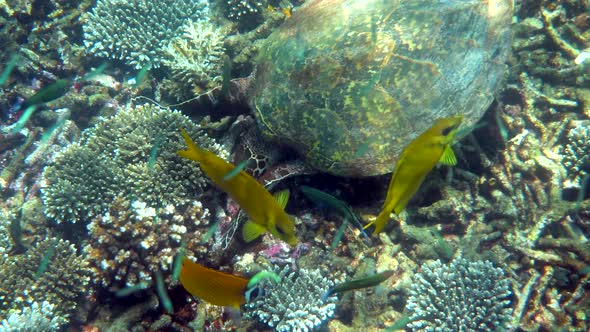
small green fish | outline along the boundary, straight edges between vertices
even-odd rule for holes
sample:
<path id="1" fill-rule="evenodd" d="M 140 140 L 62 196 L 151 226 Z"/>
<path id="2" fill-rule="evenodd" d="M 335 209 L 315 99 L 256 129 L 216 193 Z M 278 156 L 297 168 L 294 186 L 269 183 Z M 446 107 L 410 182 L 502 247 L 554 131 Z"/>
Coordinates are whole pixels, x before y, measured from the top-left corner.
<path id="1" fill-rule="evenodd" d="M 53 83 L 35 93 L 35 94 L 26 100 L 20 108 L 26 108 L 30 106 L 46 103 L 52 101 L 61 97 L 69 90 L 70 86 L 70 81 L 65 79 L 58 79 Z"/>
<path id="2" fill-rule="evenodd" d="M 495 118 L 499 131 L 499 133 L 504 143 L 508 141 L 509 132 L 506 126 L 503 121 L 499 112 L 496 112 Z"/>
<path id="3" fill-rule="evenodd" d="M 44 132 L 42 136 L 40 141 L 40 145 L 44 146 L 48 143 L 52 136 L 57 130 L 61 130 L 64 125 L 68 119 L 69 115 L 69 114 L 64 115 L 66 116 L 60 116 L 56 122 L 49 128 Z"/>
<path id="4" fill-rule="evenodd" d="M 147 284 L 143 282 L 138 282 L 140 283 L 127 287 L 123 288 L 115 292 L 115 296 L 118 297 L 125 297 L 139 291 L 146 289 L 148 286 Z"/>
<path id="5" fill-rule="evenodd" d="M 376 286 L 386 280 L 394 274 L 394 271 L 390 270 L 387 270 L 380 273 L 375 274 L 364 278 L 342 283 L 335 286 L 328 290 L 322 297 L 322 299 L 326 299 L 330 296 L 336 293 L 353 290 L 371 287 Z"/>
<path id="6" fill-rule="evenodd" d="M 147 62 L 147 63 L 143 65 L 143 66 L 140 70 L 135 78 L 135 88 L 136 88 L 140 85 L 151 68 L 152 66 L 151 62 Z"/>
<path id="7" fill-rule="evenodd" d="M 437 229 L 433 229 L 432 232 L 436 240 L 436 245 L 434 249 L 444 260 L 449 261 L 452 259 L 453 255 L 453 251 L 451 247 L 449 245 L 444 239 L 441 234 Z"/>
<path id="8" fill-rule="evenodd" d="M 247 160 L 242 161 L 229 172 L 223 176 L 223 180 L 226 181 L 230 180 L 240 173 L 241 171 L 245 169 L 249 161 L 249 159 L 245 159 Z"/>
<path id="9" fill-rule="evenodd" d="M 26 124 L 30 118 L 34 113 L 36 111 L 37 107 L 36 105 L 31 105 L 26 108 L 17 122 L 13 125 L 12 129 L 12 133 L 16 133 L 23 129 Z"/>
<path id="10" fill-rule="evenodd" d="M 90 80 L 99 75 L 107 68 L 108 64 L 109 63 L 105 62 L 100 65 L 100 66 L 84 75 L 81 80 Z"/>
<path id="11" fill-rule="evenodd" d="M 48 250 L 44 255 L 36 272 L 35 271 L 34 279 L 38 279 L 46 270 L 55 252 L 56 247 L 55 242 Z"/>
<path id="12" fill-rule="evenodd" d="M 156 161 L 159 148 L 163 140 L 161 137 L 157 137 L 154 141 L 152 148 L 150 152 L 150 158 L 149 156 L 147 167 L 150 172 L 152 171 Z"/>
<path id="13" fill-rule="evenodd" d="M 333 210 L 341 216 L 346 219 L 355 223 L 359 228 L 364 237 L 368 238 L 368 236 L 363 229 L 363 226 L 357 215 L 353 212 L 349 205 L 333 196 L 320 190 L 304 185 L 299 188 L 303 194 L 314 203 L 327 207 Z"/>
<path id="14" fill-rule="evenodd" d="M 160 271 L 156 271 L 155 275 L 156 279 L 156 289 L 162 304 L 164 308 L 168 313 L 172 313 L 174 312 L 172 302 L 166 290 L 164 282 L 162 275 Z"/>
<path id="15" fill-rule="evenodd" d="M 211 226 L 203 236 L 201 239 L 200 243 L 203 244 L 207 243 L 209 240 L 215 233 L 219 227 L 220 225 L 220 221 L 217 221 Z"/>
<path id="16" fill-rule="evenodd" d="M 410 317 L 409 315 L 406 315 L 404 316 L 392 325 L 385 330 L 387 332 L 392 332 L 397 330 L 401 330 L 405 329 L 406 325 L 413 321 Z"/>
<path id="17" fill-rule="evenodd" d="M 22 241 L 22 227 L 20 222 L 22 214 L 22 212 L 19 212 L 19 216 L 16 218 L 11 218 L 9 226 L 9 234 L 13 244 L 11 249 L 11 253 L 24 253 L 26 250 L 26 248 Z"/>
<path id="18" fill-rule="evenodd" d="M 186 242 L 187 241 L 183 240 L 179 249 L 176 256 L 175 255 L 174 261 L 172 279 L 174 281 L 178 280 L 182 266 L 182 263 L 185 251 L 186 246 Z"/>
<path id="19" fill-rule="evenodd" d="M 270 279 L 274 281 L 275 283 L 279 283 L 281 282 L 281 278 L 275 273 L 271 271 L 263 270 L 254 275 L 249 281 L 247 285 L 247 289 L 251 288 L 264 279 Z"/>
<path id="20" fill-rule="evenodd" d="M 2 86 L 7 80 L 10 75 L 10 74 L 16 65 L 18 61 L 18 56 L 17 54 L 13 54 L 5 69 L 0 77 L 0 86 Z"/>
<path id="21" fill-rule="evenodd" d="M 344 219 L 341 225 L 338 229 L 331 244 L 331 248 L 334 249 L 337 247 L 343 236 L 345 230 L 348 225 L 349 224 L 347 219 Z"/>

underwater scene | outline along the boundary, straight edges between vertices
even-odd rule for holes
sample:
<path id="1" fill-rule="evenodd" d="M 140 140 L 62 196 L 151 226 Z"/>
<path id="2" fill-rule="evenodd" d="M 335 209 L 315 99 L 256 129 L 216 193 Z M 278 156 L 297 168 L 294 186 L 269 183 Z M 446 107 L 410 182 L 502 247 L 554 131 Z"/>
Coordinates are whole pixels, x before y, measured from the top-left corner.
<path id="1" fill-rule="evenodd" d="M 450 331 L 590 331 L 590 0 L 0 0 L 0 332 L 245 331 Z"/>

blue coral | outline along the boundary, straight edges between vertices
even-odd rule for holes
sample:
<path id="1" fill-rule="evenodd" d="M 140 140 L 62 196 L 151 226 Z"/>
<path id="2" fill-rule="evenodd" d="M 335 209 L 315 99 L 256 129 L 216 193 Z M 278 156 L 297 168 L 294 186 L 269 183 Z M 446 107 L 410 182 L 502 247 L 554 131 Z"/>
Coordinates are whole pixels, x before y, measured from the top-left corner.
<path id="1" fill-rule="evenodd" d="M 411 323 L 407 326 L 413 331 L 452 331 L 456 332 L 479 331 L 497 331 L 506 325 L 512 314 L 510 282 L 505 276 L 502 269 L 494 267 L 490 261 L 481 261 L 473 262 L 460 258 L 454 260 L 448 264 L 443 264 L 438 260 L 424 265 L 421 272 L 416 274 L 413 278 L 406 307 L 410 314 Z"/>

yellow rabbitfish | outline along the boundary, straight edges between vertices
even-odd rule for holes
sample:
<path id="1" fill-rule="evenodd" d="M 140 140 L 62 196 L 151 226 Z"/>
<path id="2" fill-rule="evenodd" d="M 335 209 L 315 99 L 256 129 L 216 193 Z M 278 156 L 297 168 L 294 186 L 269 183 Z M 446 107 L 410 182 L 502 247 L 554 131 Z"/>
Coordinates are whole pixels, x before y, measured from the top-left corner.
<path id="1" fill-rule="evenodd" d="M 181 128 L 181 132 L 187 144 L 187 150 L 181 150 L 177 153 L 185 158 L 199 162 L 201 169 L 218 187 L 230 195 L 246 213 L 250 219 L 246 223 L 243 230 L 244 240 L 249 242 L 255 239 L 266 231 L 293 246 L 297 244 L 294 224 L 291 217 L 283 210 L 289 195 L 282 191 L 276 199 L 257 181 L 245 172 L 241 171 L 235 175 L 227 177 L 236 167 L 232 164 L 227 162 L 209 151 L 197 147 L 185 130 Z"/>
<path id="2" fill-rule="evenodd" d="M 439 119 L 431 128 L 419 136 L 406 147 L 402 153 L 398 161 L 389 185 L 386 199 L 381 212 L 375 220 L 365 226 L 365 229 L 375 224 L 374 235 L 378 234 L 386 224 L 392 211 L 398 214 L 404 209 L 411 198 L 416 192 L 424 180 L 426 176 L 433 169 L 437 162 L 447 165 L 456 165 L 456 158 L 450 146 L 458 129 L 463 119 L 463 115 L 457 115 L 452 117 Z"/>

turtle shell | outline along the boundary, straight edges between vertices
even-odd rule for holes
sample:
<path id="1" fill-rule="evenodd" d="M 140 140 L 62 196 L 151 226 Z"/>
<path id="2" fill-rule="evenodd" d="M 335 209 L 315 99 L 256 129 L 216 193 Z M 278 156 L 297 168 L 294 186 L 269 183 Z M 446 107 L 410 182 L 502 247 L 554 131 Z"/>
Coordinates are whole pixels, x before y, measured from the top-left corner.
<path id="1" fill-rule="evenodd" d="M 256 115 L 258 126 L 266 136 L 292 147 L 313 167 L 321 171 L 343 176 L 368 176 L 391 172 L 401 151 L 416 137 L 430 127 L 437 119 L 460 113 L 465 116 L 465 126 L 475 123 L 489 106 L 503 79 L 511 42 L 510 25 L 512 17 L 512 3 L 507 0 L 411 0 L 310 0 L 264 41 L 256 61 L 256 70 L 248 100 Z"/>

